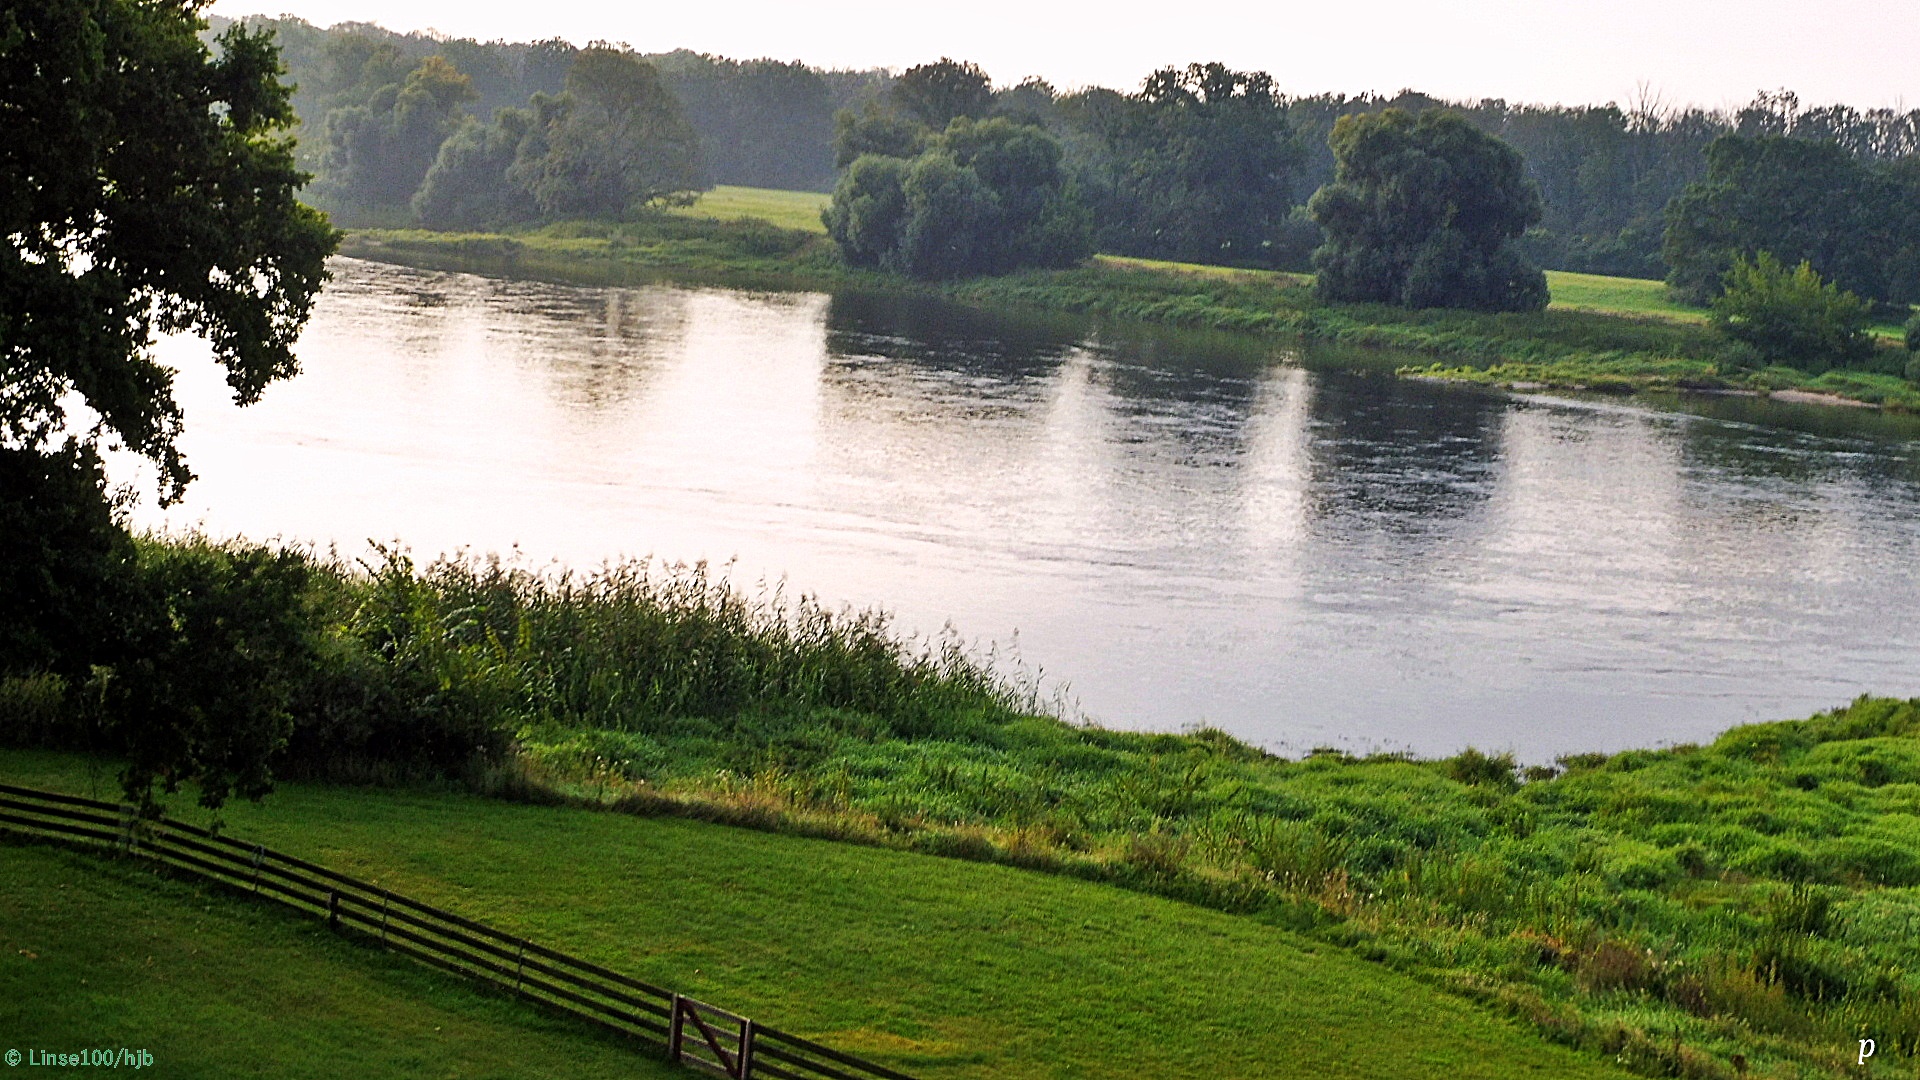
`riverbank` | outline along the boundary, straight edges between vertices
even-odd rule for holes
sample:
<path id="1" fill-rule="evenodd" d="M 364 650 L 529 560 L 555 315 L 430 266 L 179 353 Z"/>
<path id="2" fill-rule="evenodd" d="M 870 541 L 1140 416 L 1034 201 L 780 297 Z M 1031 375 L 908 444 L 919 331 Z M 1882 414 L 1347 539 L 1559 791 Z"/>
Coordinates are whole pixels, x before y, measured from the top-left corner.
<path id="1" fill-rule="evenodd" d="M 1809 720 L 1737 727 L 1707 745 L 1572 756 L 1529 769 L 1470 749 L 1441 760 L 1317 750 L 1297 760 L 1274 756 L 1213 729 L 1161 735 L 1068 724 L 950 641 L 917 644 L 891 636 L 883 613 L 833 613 L 802 601 L 747 597 L 698 569 L 619 565 L 590 576 L 547 577 L 493 563 L 455 560 L 422 568 L 394 555 L 372 570 L 316 561 L 300 608 L 313 651 L 286 673 L 293 732 L 276 773 L 408 788 L 427 776 L 502 801 L 711 823 L 1038 872 L 1178 900 L 1304 935 L 1520 1019 L 1550 1039 L 1658 1076 L 1845 1075 L 1842 1049 L 1866 1031 L 1900 1063 L 1920 1044 L 1920 944 L 1903 930 L 1920 910 L 1920 701 L 1864 700 Z M 99 738 L 48 679 L 0 681 L 8 739 L 71 746 Z M 222 559 L 218 545 L 144 548 L 143 561 Z M 40 785 L 26 757 L 6 759 L 15 781 Z M 412 834 L 402 799 L 387 831 Z M 768 881 L 766 867 L 736 880 Z"/>
<path id="2" fill-rule="evenodd" d="M 421 230 L 360 230 L 349 233 L 340 251 L 346 255 L 419 267 L 596 284 L 630 284 L 667 279 L 769 289 L 861 290 L 935 296 L 986 309 L 1024 308 L 1341 345 L 1376 353 L 1407 353 L 1425 360 L 1393 363 L 1404 375 L 1506 387 L 1570 389 L 1620 393 L 1651 390 L 1801 391 L 1906 411 L 1920 411 L 1920 389 L 1897 374 L 1906 353 L 1882 338 L 1876 371 L 1846 370 L 1812 375 L 1784 367 L 1744 370 L 1727 364 L 1727 343 L 1701 321 L 1650 308 L 1644 283 L 1579 275 L 1550 275 L 1574 300 L 1537 313 L 1497 314 L 1319 303 L 1304 276 L 1099 256 L 1081 268 L 928 284 L 846 267 L 824 234 L 745 216 L 718 218 L 664 214 L 631 223 L 576 222 L 511 233 L 440 233 Z M 734 197 L 728 204 L 737 215 L 755 203 Z M 1637 306 L 1631 312 L 1606 309 L 1624 302 Z"/>
<path id="3" fill-rule="evenodd" d="M 1509 1080 L 1537 1076 L 1605 1080 L 1619 1071 L 1439 990 L 1270 924 L 1064 877 L 701 823 L 485 800 L 447 790 L 355 788 L 300 784 L 226 813 L 228 836 L 281 848 L 648 981 L 674 988 L 927 1080 L 1208 1076 L 1241 1080 Z M 349 1019 L 362 1038 L 338 1056 L 362 1076 L 419 1075 L 389 1055 L 398 1044 L 433 1050 L 445 1076 L 615 1076 L 664 1080 L 693 1074 L 502 999 L 492 999 L 274 909 L 74 853 L 0 843 L 0 945 L 0 993 L 26 1004 L 17 1033 L 48 1043 L 151 1045 L 162 1075 L 238 1076 L 247 1038 L 256 1054 L 336 1046 Z M 61 755 L 0 753 L 0 777 L 84 795 L 88 763 Z M 204 1008 L 233 1018 L 195 1045 L 189 1019 Z M 320 1076 L 321 1069 L 295 1060 L 274 1075 Z M 286 999 L 277 1024 L 250 1022 Z M 1388 1025 L 1392 1039 L 1358 1036 Z M 288 983 L 317 978 L 304 994 Z"/>

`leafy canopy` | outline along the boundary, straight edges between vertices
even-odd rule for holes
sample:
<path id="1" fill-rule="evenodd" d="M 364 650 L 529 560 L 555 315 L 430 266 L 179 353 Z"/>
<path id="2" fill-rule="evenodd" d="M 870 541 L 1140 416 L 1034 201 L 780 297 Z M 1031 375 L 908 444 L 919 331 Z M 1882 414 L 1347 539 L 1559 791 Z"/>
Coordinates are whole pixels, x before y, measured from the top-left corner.
<path id="1" fill-rule="evenodd" d="M 1542 199 L 1515 150 L 1448 111 L 1429 111 L 1414 115 L 1392 107 L 1379 113 L 1342 116 L 1328 137 L 1336 162 L 1335 181 L 1315 194 L 1308 209 L 1326 233 L 1326 243 L 1314 254 L 1318 293 L 1328 301 L 1381 302 L 1416 308 L 1451 307 L 1491 311 L 1539 310 L 1548 300 L 1544 274 L 1516 252 L 1511 244 L 1542 217 Z"/>
<path id="2" fill-rule="evenodd" d="M 1738 258 L 1752 259 L 1767 250 L 1787 264 L 1805 261 L 1847 289 L 1874 299 L 1903 303 L 1920 299 L 1920 262 L 1916 262 L 1913 237 L 1918 201 L 1911 192 L 1920 188 L 1910 167 L 1904 171 L 1865 163 L 1835 142 L 1783 136 L 1726 136 L 1716 139 L 1706 151 L 1706 175 L 1676 196 L 1666 209 L 1663 253 L 1669 267 L 1668 284 L 1683 298 L 1704 304 L 1721 290 L 1723 277 Z"/>
<path id="3" fill-rule="evenodd" d="M 271 383 L 297 371 L 292 345 L 326 276 L 324 262 L 338 239 L 324 217 L 294 199 L 301 182 L 285 129 L 293 119 L 271 39 L 236 26 L 220 37 L 217 57 L 200 41 L 197 0 L 37 0 L 0 9 L 0 337 L 0 441 L 16 449 L 47 450 L 69 433 L 70 421 L 93 424 L 86 441 L 108 436 L 159 465 L 163 499 L 176 499 L 192 476 L 175 445 L 181 422 L 170 373 L 149 352 L 154 334 L 190 330 L 208 340 L 238 403 L 251 403 Z M 67 414 L 72 401 L 83 402 L 92 418 Z"/>
<path id="4" fill-rule="evenodd" d="M 849 264 L 883 269 L 923 279 L 942 279 L 1001 272 L 1028 266 L 1056 267 L 1073 265 L 1090 254 L 1090 224 L 1064 173 L 1059 143 L 1041 128 L 998 117 L 980 121 L 960 116 L 943 133 L 908 144 L 922 148 L 911 159 L 869 153 L 854 159 L 822 218 Z"/>
<path id="5" fill-rule="evenodd" d="M 152 787 L 196 780 L 209 806 L 236 792 L 258 796 L 266 787 L 268 762 L 287 737 L 286 688 L 274 675 L 305 646 L 293 618 L 303 570 L 285 557 L 144 566 L 106 496 L 99 446 L 116 441 L 158 465 L 162 500 L 176 500 L 191 477 L 176 444 L 181 419 L 169 371 L 150 354 L 155 333 L 194 332 L 208 341 L 240 405 L 297 370 L 292 347 L 322 283 L 338 236 L 323 216 L 294 199 L 303 181 L 285 130 L 293 119 L 277 53 L 268 35 L 237 27 L 220 36 L 217 57 L 202 42 L 198 0 L 40 0 L 0 7 L 0 327 L 0 626 L 0 675 L 49 673 L 72 685 L 86 679 L 106 751 L 130 762 L 122 778 L 130 795 L 151 807 Z"/>
<path id="6" fill-rule="evenodd" d="M 1869 306 L 1858 296 L 1824 280 L 1806 260 L 1791 269 L 1765 250 L 1751 260 L 1739 255 L 1725 275 L 1723 293 L 1712 302 L 1711 320 L 1717 329 L 1752 348 L 1764 363 L 1788 365 L 1816 373 L 1866 357 L 1874 347 L 1865 331 Z"/>

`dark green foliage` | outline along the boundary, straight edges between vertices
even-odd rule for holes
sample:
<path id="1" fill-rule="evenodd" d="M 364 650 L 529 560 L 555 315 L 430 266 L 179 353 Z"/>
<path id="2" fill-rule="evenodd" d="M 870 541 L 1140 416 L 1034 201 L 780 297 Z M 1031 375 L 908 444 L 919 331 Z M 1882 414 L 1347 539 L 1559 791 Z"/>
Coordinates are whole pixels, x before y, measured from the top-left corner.
<path id="1" fill-rule="evenodd" d="M 1908 352 L 1920 352 L 1920 313 L 1908 318 L 1903 325 L 1903 343 Z"/>
<path id="2" fill-rule="evenodd" d="M 1788 266 L 1805 261 L 1844 289 L 1871 299 L 1904 303 L 1920 298 L 1920 268 L 1912 254 L 1918 238 L 1912 192 L 1920 186 L 1897 181 L 1895 172 L 1863 162 L 1838 144 L 1777 135 L 1750 137 L 1728 135 L 1708 147 L 1706 176 L 1677 195 L 1667 209 L 1663 254 L 1669 266 L 1668 283 L 1679 296 L 1702 304 L 1720 293 L 1725 274 L 1738 257 L 1752 258 L 1767 250 Z"/>
<path id="3" fill-rule="evenodd" d="M 429 227 L 469 229 L 572 217 L 627 219 L 657 204 L 682 200 L 704 184 L 697 143 L 677 103 L 651 66 L 631 54 L 596 46 L 575 55 L 562 96 L 536 95 L 527 109 L 503 108 L 486 125 L 469 119 L 443 145 L 410 204 L 414 214 Z"/>
<path id="4" fill-rule="evenodd" d="M 7 8 L 0 63 L 0 258 L 0 439 L 13 446 L 43 447 L 60 441 L 70 393 L 99 415 L 104 431 L 160 466 L 164 495 L 175 496 L 191 476 L 174 445 L 181 417 L 170 392 L 171 374 L 146 351 L 154 331 L 192 330 L 209 340 L 239 402 L 251 402 L 270 383 L 295 371 L 291 345 L 322 282 L 335 235 L 322 217 L 294 201 L 302 177 L 281 134 L 292 118 L 274 49 L 266 38 L 237 28 L 223 36 L 217 60 L 198 39 L 194 4 L 110 0 L 48 0 Z"/>
<path id="5" fill-rule="evenodd" d="M 218 807 L 234 794 L 257 800 L 271 789 L 271 762 L 285 744 L 293 722 L 287 708 L 297 679 L 311 666 L 308 621 L 304 600 L 310 583 L 307 560 L 292 552 L 191 543 L 143 546 L 134 597 L 120 612 L 128 633 L 127 657 L 109 674 L 104 711 L 108 752 L 129 762 L 121 778 L 130 797 L 151 806 L 155 787 L 172 794 L 186 780 L 197 784 L 203 806 Z"/>
<path id="6" fill-rule="evenodd" d="M 869 155 L 907 159 L 917 156 L 924 148 L 932 133 L 916 120 L 898 111 L 869 101 L 860 111 L 842 110 L 835 115 L 834 151 L 836 168 L 848 168 L 861 157 Z"/>
<path id="7" fill-rule="evenodd" d="M 823 212 L 823 221 L 847 262 L 853 266 L 876 269 L 889 264 L 904 232 L 908 213 L 904 183 L 910 165 L 904 158 L 866 154 L 853 161 L 839 184 L 833 200 Z"/>
<path id="8" fill-rule="evenodd" d="M 928 152 L 910 162 L 900 185 L 905 206 L 904 224 L 890 254 L 882 259 L 882 266 L 920 279 L 939 280 L 992 272 L 1000 262 L 994 251 L 997 239 L 1006 233 L 1006 223 L 990 189 L 974 170 L 960 166 L 948 152 Z"/>
<path id="9" fill-rule="evenodd" d="M 99 458 L 91 448 L 70 443 L 50 453 L 0 447 L 0 676 L 51 672 L 71 686 L 86 682 L 93 664 L 111 664 L 119 652 L 120 624 L 116 613 L 126 602 L 134 556 L 133 542 L 116 520 L 105 494 L 106 481 Z"/>
<path id="10" fill-rule="evenodd" d="M 1793 269 L 1781 264 L 1770 252 L 1761 251 L 1753 261 L 1738 255 L 1726 274 L 1723 292 L 1712 302 L 1712 323 L 1719 331 L 1751 348 L 1762 363 L 1788 366 L 1816 374 L 1833 367 L 1853 365 L 1873 354 L 1874 345 L 1866 333 L 1867 305 L 1857 297 L 1824 280 L 1804 261 Z"/>
<path id="11" fill-rule="evenodd" d="M 926 281 L 1004 272 L 1023 267 L 1057 267 L 1075 264 L 1091 254 L 1089 218 L 1063 177 L 1059 144 L 1041 129 L 1000 118 L 979 121 L 957 118 L 942 135 L 924 141 L 929 148 L 910 160 L 868 154 L 856 160 L 841 181 L 822 219 L 850 265 L 890 270 Z"/>
<path id="12" fill-rule="evenodd" d="M 0 669 L 51 671 L 104 707 L 92 718 L 75 699 L 65 703 L 85 724 L 98 720 L 129 765 L 127 791 L 145 801 L 154 786 L 195 780 L 211 804 L 266 788 L 266 760 L 284 737 L 283 686 L 272 677 L 298 648 L 293 602 L 302 586 L 295 566 L 273 557 L 241 566 L 192 554 L 136 567 L 131 541 L 113 518 L 95 445 L 111 436 L 159 465 L 163 500 L 175 499 L 191 477 L 174 444 L 181 422 L 168 371 L 148 353 L 155 332 L 192 331 L 207 339 L 242 405 L 296 370 L 291 348 L 325 275 L 324 262 L 338 238 L 325 219 L 293 198 L 302 181 L 282 132 L 293 119 L 276 52 L 266 36 L 235 27 L 220 37 L 217 59 L 201 41 L 195 3 L 118 0 L 49 0 L 0 14 L 0 206 L 0 464 L 0 524 L 4 525 L 7 633 L 0 641 Z M 98 416 L 100 426 L 83 441 L 68 436 L 67 404 L 75 397 Z"/>
<path id="13" fill-rule="evenodd" d="M 1452 114 L 1438 111 L 1413 115 L 1392 108 L 1374 115 L 1342 117 L 1330 137 L 1338 168 L 1335 181 L 1315 195 L 1309 208 L 1328 240 L 1314 255 L 1317 294 L 1333 302 L 1382 302 L 1408 307 L 1455 307 L 1486 311 L 1530 311 L 1544 308 L 1548 299 L 1544 275 L 1515 252 L 1512 242 L 1541 217 L 1539 190 L 1526 178 L 1518 153 Z"/>
<path id="14" fill-rule="evenodd" d="M 652 66 L 630 54 L 605 46 L 582 50 L 568 72 L 565 95 L 552 102 L 535 101 L 537 135 L 542 141 L 540 154 L 523 151 L 507 179 L 524 187 L 545 216 L 624 217 L 652 205 L 705 187 L 697 143 L 680 107 Z"/>
<path id="15" fill-rule="evenodd" d="M 326 115 L 324 134 L 326 149 L 321 163 L 323 180 L 316 192 L 330 208 L 349 211 L 392 211 L 406 209 L 447 137 L 460 126 L 464 106 L 476 97 L 469 78 L 440 56 L 428 58 L 401 81 L 378 87 L 361 103 L 338 108 Z"/>
<path id="16" fill-rule="evenodd" d="M 430 228 L 446 229 L 500 226 L 537 219 L 540 210 L 529 190 L 508 180 L 509 173 L 524 154 L 537 153 L 536 116 L 531 110 L 507 108 L 496 113 L 492 122 L 485 124 L 469 119 L 443 145 L 410 204 L 415 217 Z"/>
<path id="17" fill-rule="evenodd" d="M 835 109 L 832 92 L 823 74 L 800 63 L 766 60 L 740 61 L 682 51 L 652 58 L 670 90 L 679 100 L 698 139 L 707 173 L 715 183 L 787 190 L 828 191 L 834 185 L 836 164 L 833 155 Z"/>
<path id="18" fill-rule="evenodd" d="M 1069 100 L 1062 114 L 1094 140 L 1077 143 L 1077 166 L 1101 224 L 1097 237 L 1102 250 L 1137 256 L 1236 266 L 1275 266 L 1291 261 L 1304 268 L 1298 252 L 1281 248 L 1297 198 L 1304 152 L 1287 117 L 1286 104 L 1265 73 L 1236 72 L 1216 63 L 1156 71 L 1135 96 L 1092 91 Z"/>
<path id="19" fill-rule="evenodd" d="M 936 131 L 944 131 L 953 120 L 964 117 L 976 118 L 988 116 L 994 106 L 994 97 L 988 78 L 978 65 L 943 57 L 938 61 L 913 67 L 902 74 L 888 90 L 889 101 L 897 108 L 927 128 Z"/>

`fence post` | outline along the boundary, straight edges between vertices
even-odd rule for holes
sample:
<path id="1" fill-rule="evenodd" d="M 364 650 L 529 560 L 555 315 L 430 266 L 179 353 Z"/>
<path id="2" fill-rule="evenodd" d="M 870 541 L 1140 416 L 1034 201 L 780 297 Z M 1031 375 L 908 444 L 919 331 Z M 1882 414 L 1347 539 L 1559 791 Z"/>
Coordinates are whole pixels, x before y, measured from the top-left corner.
<path id="1" fill-rule="evenodd" d="M 339 893 L 335 890 L 329 890 L 327 897 L 327 920 L 329 928 L 337 931 L 340 925 L 339 916 Z"/>
<path id="2" fill-rule="evenodd" d="M 136 808 L 130 804 L 123 804 L 121 808 L 122 832 L 120 842 L 122 855 L 130 855 L 132 851 L 137 813 Z"/>
<path id="3" fill-rule="evenodd" d="M 527 940 L 523 938 L 519 945 L 516 963 L 516 974 L 515 989 L 519 991 L 522 987 L 524 967 L 524 960 L 527 944 Z"/>
<path id="4" fill-rule="evenodd" d="M 684 1021 L 684 1009 L 682 995 L 675 993 L 672 999 L 668 1052 L 668 1061 L 679 1062 L 682 1058 L 682 1048 Z"/>
<path id="5" fill-rule="evenodd" d="M 387 940 L 388 932 L 388 916 L 390 904 L 390 889 L 383 887 L 382 892 L 382 907 L 381 936 L 383 943 Z"/>
<path id="6" fill-rule="evenodd" d="M 265 860 L 265 853 L 264 844 L 256 843 L 252 856 L 253 878 L 253 893 L 258 894 L 262 867 Z"/>
<path id="7" fill-rule="evenodd" d="M 738 1064 L 738 1080 L 749 1080 L 752 1074 L 756 1031 L 754 1023 L 751 1019 L 744 1019 L 742 1025 Z"/>

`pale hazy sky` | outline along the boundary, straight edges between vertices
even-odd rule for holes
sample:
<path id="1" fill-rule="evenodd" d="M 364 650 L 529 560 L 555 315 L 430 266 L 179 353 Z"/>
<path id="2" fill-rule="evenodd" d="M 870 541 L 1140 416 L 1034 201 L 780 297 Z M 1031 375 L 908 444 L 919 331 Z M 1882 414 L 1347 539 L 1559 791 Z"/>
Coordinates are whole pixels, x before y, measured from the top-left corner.
<path id="1" fill-rule="evenodd" d="M 1865 107 L 1920 104 L 1920 5 L 1916 0 L 1453 0 L 1330 0 L 1208 4 L 991 0 L 935 5 L 846 0 L 611 3 L 586 0 L 215 0 L 217 15 L 292 14 L 320 25 L 361 20 L 404 31 L 429 29 L 468 38 L 618 40 L 648 52 L 683 47 L 741 58 L 767 56 L 833 67 L 903 67 L 948 55 L 980 63 L 998 84 L 1037 74 L 1063 88 L 1098 85 L 1131 90 L 1154 68 L 1202 59 L 1271 72 L 1288 93 L 1395 91 L 1407 86 L 1444 97 L 1568 103 L 1627 102 L 1644 82 L 1668 101 L 1716 107 L 1743 104 L 1759 89 L 1791 88 L 1808 104 L 1839 102 Z"/>

